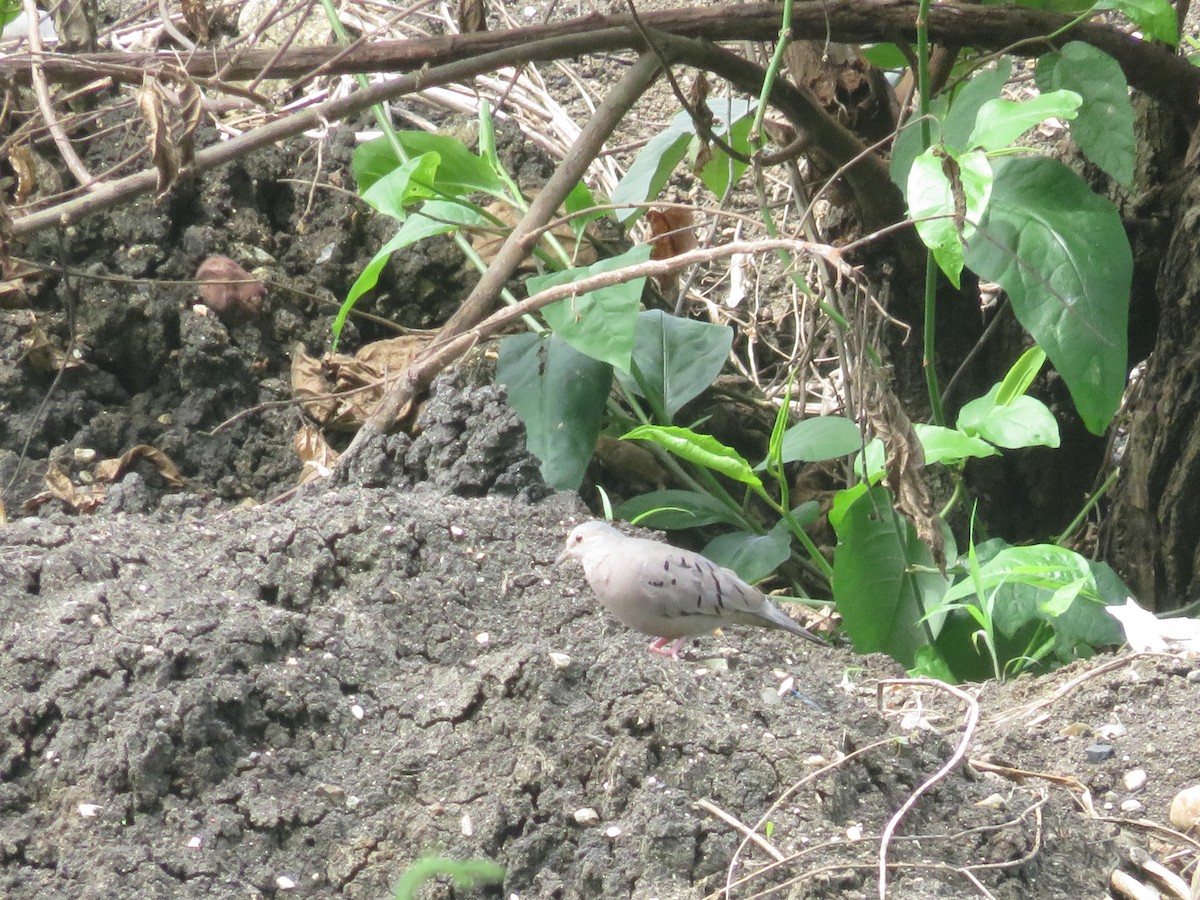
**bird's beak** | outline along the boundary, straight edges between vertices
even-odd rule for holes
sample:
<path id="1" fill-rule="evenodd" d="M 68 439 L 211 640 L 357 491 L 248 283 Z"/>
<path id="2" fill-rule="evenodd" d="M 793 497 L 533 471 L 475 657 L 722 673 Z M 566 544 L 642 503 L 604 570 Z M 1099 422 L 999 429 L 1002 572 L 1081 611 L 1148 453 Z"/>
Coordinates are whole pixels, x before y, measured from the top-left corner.
<path id="1" fill-rule="evenodd" d="M 569 548 L 564 548 L 562 552 L 558 555 L 554 563 L 555 566 L 559 565 L 567 559 L 569 555 Z"/>

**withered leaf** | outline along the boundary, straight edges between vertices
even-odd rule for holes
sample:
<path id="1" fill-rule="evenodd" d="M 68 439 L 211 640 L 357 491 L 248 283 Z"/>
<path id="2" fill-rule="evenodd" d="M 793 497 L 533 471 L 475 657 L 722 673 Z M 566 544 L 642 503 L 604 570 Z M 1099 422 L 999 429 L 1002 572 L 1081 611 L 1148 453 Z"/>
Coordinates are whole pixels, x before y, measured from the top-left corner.
<path id="1" fill-rule="evenodd" d="M 91 512 L 103 502 L 105 492 L 102 486 L 81 487 L 74 484 L 67 473 L 55 463 L 51 461 L 48 465 L 44 481 L 48 489 L 23 502 L 23 510 L 26 515 L 31 515 L 48 500 L 56 499 L 66 504 L 68 508 L 75 512 Z"/>
<path id="2" fill-rule="evenodd" d="M 317 427 L 310 423 L 304 423 L 294 436 L 293 442 L 294 450 L 303 463 L 298 483 L 302 485 L 327 478 L 332 474 L 339 454 L 331 448 Z"/>
<path id="3" fill-rule="evenodd" d="M 457 19 L 458 28 L 460 33 L 487 32 L 486 16 L 487 10 L 485 0 L 459 0 Z"/>
<path id="4" fill-rule="evenodd" d="M 181 9 L 184 19 L 195 38 L 197 43 L 205 44 L 209 41 L 210 33 L 209 25 L 211 17 L 203 0 L 181 0 Z"/>
<path id="5" fill-rule="evenodd" d="M 173 487 L 184 487 L 184 481 L 178 469 L 165 453 L 151 445 L 141 444 L 133 447 L 117 458 L 103 460 L 96 464 L 94 472 L 97 481 L 109 483 L 116 481 L 131 464 L 140 459 L 144 459 L 152 463 L 167 483 Z"/>

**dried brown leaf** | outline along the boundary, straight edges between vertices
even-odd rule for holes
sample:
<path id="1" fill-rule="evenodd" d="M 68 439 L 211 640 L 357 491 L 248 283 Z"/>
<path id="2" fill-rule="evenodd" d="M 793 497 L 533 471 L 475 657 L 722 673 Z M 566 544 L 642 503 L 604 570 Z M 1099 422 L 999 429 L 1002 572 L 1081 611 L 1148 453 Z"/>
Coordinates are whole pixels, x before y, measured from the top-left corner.
<path id="1" fill-rule="evenodd" d="M 181 0 L 181 11 L 184 19 L 198 44 L 207 44 L 210 37 L 210 24 L 211 16 L 203 0 Z"/>
<path id="2" fill-rule="evenodd" d="M 520 221 L 523 213 L 507 202 L 495 201 L 484 208 L 486 212 L 500 222 L 500 226 L 487 229 L 469 227 L 472 247 L 487 265 L 491 265 L 513 227 Z M 587 238 L 594 235 L 594 229 L 589 225 L 584 239 L 577 244 L 575 232 L 566 221 L 553 228 L 550 232 L 566 250 L 574 253 L 573 266 L 589 266 L 598 259 L 593 241 Z M 527 258 L 519 267 L 519 271 L 530 271 L 533 267 L 532 261 Z M 543 238 L 539 243 L 540 250 L 551 252 L 548 242 Z M 526 192 L 531 199 L 537 196 L 539 190 L 531 189 Z"/>
<path id="3" fill-rule="evenodd" d="M 103 502 L 105 492 L 102 486 L 81 487 L 74 484 L 67 473 L 55 463 L 51 461 L 48 465 L 44 480 L 48 489 L 23 502 L 23 510 L 26 515 L 31 515 L 46 502 L 56 499 L 62 502 L 73 512 L 91 512 Z"/>
<path id="4" fill-rule="evenodd" d="M 882 382 L 875 372 L 869 385 L 863 385 L 864 410 L 873 431 L 886 447 L 885 471 L 887 483 L 894 496 L 894 508 L 913 522 L 918 535 L 931 549 L 934 560 L 944 573 L 946 562 L 940 517 L 924 475 L 925 459 L 922 445 L 898 398 Z"/>
<path id="5" fill-rule="evenodd" d="M 167 483 L 173 487 L 184 487 L 184 481 L 178 469 L 165 453 L 151 445 L 141 444 L 133 447 L 117 458 L 100 461 L 94 468 L 94 474 L 98 482 L 110 483 L 116 481 L 131 464 L 140 459 L 144 459 L 152 463 Z"/>
<path id="6" fill-rule="evenodd" d="M 318 423 L 326 423 L 334 414 L 337 407 L 337 400 L 326 396 L 333 392 L 333 377 L 327 377 L 321 360 L 308 354 L 303 344 L 298 344 L 294 347 L 291 377 L 293 394 L 301 403 L 304 410 Z"/>
<path id="7" fill-rule="evenodd" d="M 181 163 L 179 150 L 172 140 L 166 106 L 169 101 L 165 90 L 154 72 L 148 71 L 144 74 L 142 86 L 136 93 L 136 103 L 148 129 L 147 143 L 151 152 L 152 161 L 157 173 L 157 190 L 160 197 L 168 191 L 178 176 Z"/>
<path id="8" fill-rule="evenodd" d="M 331 477 L 339 454 L 329 446 L 318 428 L 310 423 L 304 423 L 294 436 L 293 442 L 294 450 L 302 462 L 302 468 L 298 483 L 305 484 Z"/>
<path id="9" fill-rule="evenodd" d="M 459 33 L 486 32 L 487 28 L 486 20 L 487 8 L 484 0 L 459 0 L 457 19 Z"/>
<path id="10" fill-rule="evenodd" d="M 54 373 L 62 369 L 67 370 L 84 365 L 77 357 L 68 357 L 64 350 L 51 340 L 32 315 L 30 328 L 22 340 L 24 351 L 21 358 L 39 372 Z"/>

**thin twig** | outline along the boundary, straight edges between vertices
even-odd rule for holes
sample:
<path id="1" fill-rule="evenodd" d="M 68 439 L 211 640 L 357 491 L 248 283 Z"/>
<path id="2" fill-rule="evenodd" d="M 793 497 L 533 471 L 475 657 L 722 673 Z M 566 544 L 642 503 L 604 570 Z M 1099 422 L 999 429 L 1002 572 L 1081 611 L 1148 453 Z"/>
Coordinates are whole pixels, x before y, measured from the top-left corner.
<path id="1" fill-rule="evenodd" d="M 23 8 L 29 25 L 28 38 L 30 49 L 30 74 L 38 106 L 55 145 L 67 167 L 82 187 L 92 190 L 96 185 L 96 181 L 75 151 L 55 113 L 42 61 L 43 49 L 40 32 L 40 16 L 34 0 L 23 0 Z"/>
<path id="2" fill-rule="evenodd" d="M 707 800 L 696 800 L 695 806 L 717 817 L 741 833 L 748 839 L 757 845 L 778 862 L 782 862 L 786 859 L 785 855 L 771 844 L 763 837 L 732 815 L 726 812 Z"/>
<path id="3" fill-rule="evenodd" d="M 881 900 L 886 900 L 887 888 L 887 852 L 892 836 L 904 817 L 920 798 L 939 781 L 946 777 L 964 758 L 973 739 L 979 718 L 979 707 L 976 699 L 960 688 L 932 679 L 896 679 L 879 681 L 878 687 L 881 698 L 883 686 L 899 686 L 926 687 L 950 693 L 966 705 L 967 715 L 962 730 L 962 735 L 954 751 L 942 766 L 910 795 L 888 822 L 881 836 L 878 867 L 878 894 Z"/>

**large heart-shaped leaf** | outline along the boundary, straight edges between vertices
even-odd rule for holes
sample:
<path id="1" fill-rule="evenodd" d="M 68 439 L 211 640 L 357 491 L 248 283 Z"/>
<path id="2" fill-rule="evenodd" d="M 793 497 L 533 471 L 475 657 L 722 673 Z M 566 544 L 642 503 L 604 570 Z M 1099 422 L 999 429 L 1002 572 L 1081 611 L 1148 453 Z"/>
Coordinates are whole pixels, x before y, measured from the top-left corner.
<path id="1" fill-rule="evenodd" d="M 554 335 L 544 339 L 534 334 L 520 334 L 505 338 L 501 343 L 497 367 L 497 380 L 507 388 L 509 402 L 527 428 L 527 447 L 541 462 L 540 470 L 547 484 L 559 490 L 577 490 L 594 450 L 612 381 L 612 367 L 582 354 Z"/>
<path id="2" fill-rule="evenodd" d="M 1125 76 L 1118 62 L 1106 53 L 1085 43 L 1074 41 L 1039 58 L 1036 70 L 1036 80 L 1040 90 L 1065 89 L 1073 91 L 1082 97 L 1083 103 L 1070 126 L 1071 134 L 1081 151 L 1092 161 L 1125 187 L 1132 187 L 1136 149 L 1135 116 Z"/>
<path id="3" fill-rule="evenodd" d="M 729 327 L 673 316 L 660 310 L 646 310 L 638 316 L 633 358 L 642 377 L 641 382 L 623 374 L 618 375 L 622 385 L 629 392 L 643 397 L 643 386 L 653 394 L 653 400 L 662 407 L 670 419 L 683 406 L 710 386 L 725 364 L 733 341 L 733 330 Z"/>
<path id="4" fill-rule="evenodd" d="M 926 625 L 920 624 L 926 610 L 933 607 L 947 586 L 947 580 L 938 574 L 928 547 L 917 536 L 914 526 L 892 509 L 892 497 L 885 487 L 877 486 L 858 498 L 841 516 L 836 527 L 838 540 L 834 559 L 832 584 L 836 607 L 858 652 L 885 652 L 906 667 L 913 666 L 919 648 L 928 644 Z M 936 622 L 927 624 L 936 637 Z"/>
<path id="5" fill-rule="evenodd" d="M 1044 158 L 1006 158 L 995 163 L 993 190 L 987 216 L 968 246 L 967 264 L 984 279 L 1000 283 L 1009 294 L 1016 316 L 1039 344 L 1066 382 L 1085 425 L 1094 433 L 1102 434 L 1120 402 L 1126 379 L 1128 307 L 1132 276 L 1132 253 L 1118 213 L 1108 200 L 1094 193 L 1085 181 L 1060 162 Z"/>
<path id="6" fill-rule="evenodd" d="M 597 360 L 608 363 L 621 371 L 629 371 L 638 319 L 638 307 L 646 278 L 638 278 L 586 293 L 545 307 L 543 313 L 555 334 L 579 351 Z M 640 244 L 620 256 L 603 259 L 592 265 L 530 278 L 526 284 L 530 295 L 551 287 L 643 262 L 649 259 L 651 248 L 649 244 Z"/>

